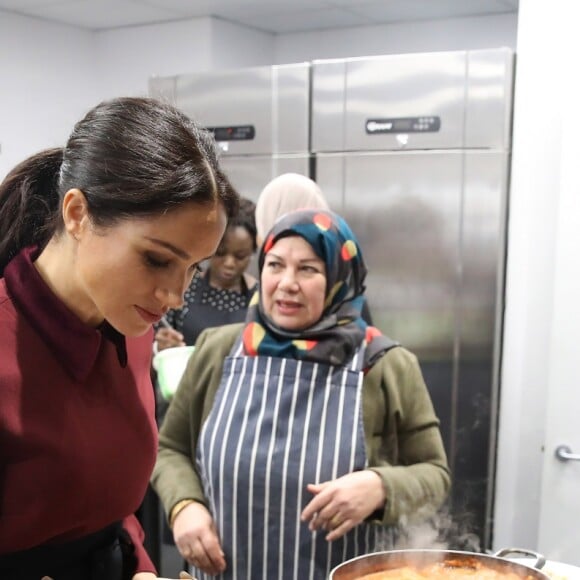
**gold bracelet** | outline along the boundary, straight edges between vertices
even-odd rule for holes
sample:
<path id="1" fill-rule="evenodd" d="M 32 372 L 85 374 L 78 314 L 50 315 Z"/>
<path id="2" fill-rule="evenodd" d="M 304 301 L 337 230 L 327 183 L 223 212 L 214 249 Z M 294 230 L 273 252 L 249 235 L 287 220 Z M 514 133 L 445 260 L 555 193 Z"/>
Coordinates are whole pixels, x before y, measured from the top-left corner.
<path id="1" fill-rule="evenodd" d="M 196 501 L 192 499 L 183 499 L 176 503 L 171 510 L 169 520 L 169 525 L 170 529 L 172 529 L 176 517 L 184 508 Z"/>

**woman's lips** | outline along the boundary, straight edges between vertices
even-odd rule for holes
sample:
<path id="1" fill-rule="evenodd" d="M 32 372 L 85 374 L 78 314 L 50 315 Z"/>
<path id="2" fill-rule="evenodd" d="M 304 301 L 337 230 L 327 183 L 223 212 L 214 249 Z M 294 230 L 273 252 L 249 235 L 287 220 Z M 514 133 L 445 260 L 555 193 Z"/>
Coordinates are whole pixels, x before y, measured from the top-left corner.
<path id="1" fill-rule="evenodd" d="M 163 315 L 161 314 L 155 314 L 136 305 L 135 304 L 135 309 L 144 321 L 150 324 L 154 324 L 158 323 L 161 319 Z"/>
<path id="2" fill-rule="evenodd" d="M 297 302 L 289 301 L 276 301 L 276 303 L 278 310 L 281 314 L 293 314 L 297 312 L 301 308 L 301 304 Z"/>

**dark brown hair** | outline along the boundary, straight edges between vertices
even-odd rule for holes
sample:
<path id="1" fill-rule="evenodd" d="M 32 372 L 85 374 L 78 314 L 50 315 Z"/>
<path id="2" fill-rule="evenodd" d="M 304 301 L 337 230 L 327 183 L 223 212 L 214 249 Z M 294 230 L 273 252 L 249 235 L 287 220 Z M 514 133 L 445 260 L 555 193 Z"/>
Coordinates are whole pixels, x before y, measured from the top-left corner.
<path id="1" fill-rule="evenodd" d="M 141 216 L 151 216 L 169 211 L 186 202 L 202 204 L 220 202 L 231 219 L 238 211 L 238 195 L 219 166 L 213 136 L 172 106 L 153 99 L 128 97 L 102 102 L 91 110 L 75 126 L 64 148 L 46 150 L 27 159 L 14 168 L 0 185 L 0 277 L 8 261 L 24 247 L 35 244 L 43 248 L 63 227 L 60 209 L 62 197 L 69 189 L 78 188 L 85 195 L 91 220 L 98 226 L 107 227 L 123 220 Z"/>
<path id="2" fill-rule="evenodd" d="M 244 228 L 250 236 L 252 240 L 253 251 L 257 251 L 257 232 L 255 218 L 255 210 L 256 204 L 248 198 L 240 197 L 239 204 L 239 210 L 236 216 L 229 220 L 228 225 L 228 229 L 238 227 Z"/>

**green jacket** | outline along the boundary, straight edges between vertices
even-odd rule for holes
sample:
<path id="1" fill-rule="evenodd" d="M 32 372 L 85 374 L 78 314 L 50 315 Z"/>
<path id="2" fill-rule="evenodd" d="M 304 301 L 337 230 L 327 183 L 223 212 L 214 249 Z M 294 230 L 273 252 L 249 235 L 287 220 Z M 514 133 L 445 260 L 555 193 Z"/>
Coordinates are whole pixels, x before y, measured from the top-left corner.
<path id="1" fill-rule="evenodd" d="M 363 419 L 369 467 L 382 477 L 387 500 L 382 520 L 385 525 L 430 516 L 444 501 L 450 486 L 450 476 L 437 419 L 416 358 L 413 354 L 401 347 L 390 350 L 377 362 L 363 380 Z M 242 328 L 242 323 L 205 330 L 200 336 L 181 382 L 168 410 L 160 432 L 158 457 L 151 481 L 160 497 L 167 514 L 181 499 L 194 499 L 208 506 L 195 465 L 195 457 L 198 437 L 203 423 L 210 411 L 221 379 L 223 364 Z"/>

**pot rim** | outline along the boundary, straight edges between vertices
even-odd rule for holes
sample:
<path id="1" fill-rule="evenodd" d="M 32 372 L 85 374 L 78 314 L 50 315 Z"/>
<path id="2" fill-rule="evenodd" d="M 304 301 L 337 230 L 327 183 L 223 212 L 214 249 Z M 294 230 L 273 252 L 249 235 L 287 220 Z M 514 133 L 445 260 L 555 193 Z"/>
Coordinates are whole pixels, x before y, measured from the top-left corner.
<path id="1" fill-rule="evenodd" d="M 401 549 L 399 550 L 387 550 L 360 555 L 346 561 L 334 567 L 331 571 L 329 576 L 329 580 L 333 580 L 337 571 L 348 564 L 356 564 L 357 561 L 365 559 L 371 560 L 377 557 L 385 556 L 394 557 L 399 556 L 428 555 L 451 556 L 474 557 L 480 560 L 487 560 L 514 567 L 523 574 L 528 574 L 532 573 L 538 575 L 538 579 L 549 580 L 549 576 L 540 569 L 532 567 L 516 562 L 512 559 L 490 554 L 485 554 L 473 552 L 457 550 L 429 549 Z"/>

